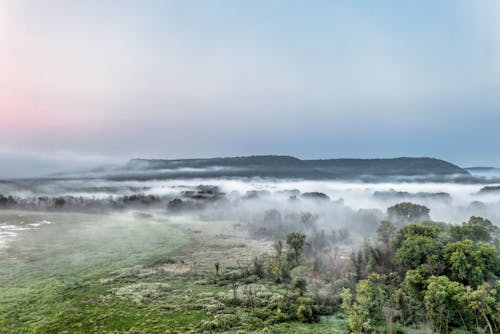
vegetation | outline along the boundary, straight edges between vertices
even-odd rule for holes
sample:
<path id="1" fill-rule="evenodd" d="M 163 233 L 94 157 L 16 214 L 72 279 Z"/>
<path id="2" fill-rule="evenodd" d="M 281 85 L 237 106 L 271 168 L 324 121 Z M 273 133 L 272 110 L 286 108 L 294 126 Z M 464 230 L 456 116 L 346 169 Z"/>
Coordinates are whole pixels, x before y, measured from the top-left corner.
<path id="1" fill-rule="evenodd" d="M 495 333 L 499 332 L 500 316 L 500 297 L 497 291 L 500 286 L 499 228 L 486 219 L 472 216 L 469 221 L 459 225 L 454 225 L 431 221 L 428 207 L 404 201 L 389 208 L 386 217 L 378 226 L 376 240 L 367 240 L 346 260 L 334 256 L 340 240 L 326 237 L 325 232 L 309 226 L 307 236 L 298 232 L 289 233 L 286 239 L 290 252 L 288 257 L 282 254 L 283 242 L 275 242 L 276 256 L 268 260 L 268 274 L 277 284 L 292 281 L 300 296 L 309 295 L 311 302 L 310 311 L 303 312 L 305 305 L 296 308 L 301 313 L 295 320 L 314 321 L 319 314 L 347 316 L 349 330 L 353 333 L 402 333 L 423 328 L 438 333 L 464 332 Z M 302 303 L 298 299 L 290 302 Z"/>
<path id="2" fill-rule="evenodd" d="M 422 205 L 416 204 L 409 202 L 403 202 L 395 205 L 387 209 L 387 213 L 390 218 L 397 221 L 404 223 L 413 222 L 420 220 L 430 219 L 429 212 L 430 210 L 426 207 Z"/>
<path id="3" fill-rule="evenodd" d="M 428 221 L 417 224 L 402 225 L 395 233 L 395 226 L 386 220 L 379 225 L 379 235 L 380 245 L 365 245 L 364 248 L 369 247 L 367 265 L 375 261 L 378 266 L 371 266 L 366 278 L 359 280 L 355 289 L 346 289 L 343 294 L 343 307 L 349 317 L 349 328 L 354 333 L 371 333 L 377 331 L 378 326 L 384 326 L 388 333 L 403 326 L 416 326 L 427 321 L 436 333 L 449 333 L 455 330 L 494 333 L 498 332 L 500 321 L 500 296 L 496 293 L 499 287 L 500 263 L 498 243 L 498 229 L 487 220 L 472 216 L 469 222 L 456 226 Z M 393 259 L 384 263 L 378 259 L 382 252 L 386 256 L 393 254 Z M 390 240 L 389 250 L 384 246 Z"/>
<path id="4" fill-rule="evenodd" d="M 500 190 L 500 186 L 496 185 L 497 186 L 486 186 L 481 189 L 479 193 L 483 194 L 484 193 L 492 193 L 499 192 Z"/>
<path id="5" fill-rule="evenodd" d="M 287 247 L 284 241 L 277 242 L 281 260 L 279 276 L 282 282 L 277 285 L 269 261 L 276 258 L 257 257 L 251 258 L 245 255 L 253 251 L 241 246 L 242 239 L 229 238 L 226 243 L 210 227 L 199 234 L 191 231 L 192 225 L 185 229 L 150 218 L 130 226 L 132 219 L 92 215 L 44 213 L 43 217 L 55 223 L 12 242 L 9 252 L 11 257 L 0 260 L 0 277 L 2 285 L 0 289 L 0 333 L 208 333 L 213 332 L 268 333 L 318 333 L 345 332 L 344 320 L 333 316 L 319 316 L 313 296 L 307 291 L 307 282 L 293 272 L 305 259 L 303 253 L 303 235 L 296 235 L 292 243 L 296 248 Z M 2 213 L 2 218 L 11 221 L 20 216 L 26 223 L 40 221 L 41 213 Z M 31 247 L 42 247 L 36 257 L 31 252 Z M 85 257 L 74 263 L 77 253 Z M 143 229 L 144 224 L 153 225 L 153 229 Z M 65 238 L 53 234 L 56 228 Z M 261 243 L 254 249 L 259 249 L 266 243 Z M 70 244 L 78 247 L 72 252 Z M 106 229 L 111 229 L 116 233 L 112 235 Z M 43 243 L 51 236 L 50 243 Z M 135 253 L 140 246 L 140 254 Z"/>
<path id="6" fill-rule="evenodd" d="M 145 217 L 143 223 L 153 224 L 154 229 L 146 234 L 136 226 L 125 225 L 129 230 L 127 248 L 102 239 L 107 236 L 98 232 L 107 225 L 87 225 L 88 216 L 72 219 L 74 225 L 68 226 L 66 242 L 83 247 L 74 254 L 85 253 L 96 256 L 85 259 L 68 272 L 68 257 L 59 250 L 70 248 L 56 237 L 52 246 L 41 253 L 42 258 L 22 258 L 31 256 L 21 239 L 12 249 L 14 256 L 0 264 L 12 272 L 3 271 L 0 294 L 0 333 L 251 333 L 443 333 L 498 333 L 500 324 L 500 262 L 499 229 L 487 219 L 475 217 L 458 226 L 430 220 L 428 208 L 412 203 L 400 203 L 388 209 L 386 217 L 378 225 L 376 236 L 354 244 L 350 233 L 344 229 L 326 231 L 318 227 L 318 217 L 310 213 L 283 216 L 279 210 L 268 210 L 262 215 L 263 223 L 270 232 L 267 239 L 247 239 L 247 231 L 239 224 L 231 225 L 231 236 L 224 235 L 210 223 L 176 225 Z M 141 257 L 133 257 L 134 250 L 145 238 L 151 243 L 162 243 L 141 249 Z M 256 225 L 248 224 L 250 234 L 259 231 Z M 49 271 L 42 272 L 40 268 L 54 263 Z M 101 252 L 97 244 L 109 247 Z M 23 279 L 14 283 L 11 277 Z M 57 220 L 57 213 L 51 219 Z M 43 229 L 32 236 L 38 236 Z"/>

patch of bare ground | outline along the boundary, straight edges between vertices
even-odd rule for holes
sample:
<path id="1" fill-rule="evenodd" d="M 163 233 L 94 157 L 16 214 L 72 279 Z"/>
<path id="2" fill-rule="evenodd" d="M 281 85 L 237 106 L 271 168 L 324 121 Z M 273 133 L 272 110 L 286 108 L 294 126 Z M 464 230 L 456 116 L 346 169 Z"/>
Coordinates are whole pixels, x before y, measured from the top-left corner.
<path id="1" fill-rule="evenodd" d="M 268 255 L 273 253 L 272 242 L 267 240 L 257 240 L 250 238 L 238 222 L 232 221 L 204 221 L 186 217 L 175 217 L 164 222 L 168 224 L 174 224 L 187 232 L 192 241 L 179 251 L 179 256 L 158 259 L 152 263 L 119 269 L 106 278 L 99 280 L 104 284 L 110 284 L 125 279 L 135 278 L 141 280 L 161 274 L 196 276 L 215 273 L 215 264 L 219 263 L 219 274 L 236 270 L 250 269 L 254 258 Z"/>
<path id="2" fill-rule="evenodd" d="M 191 242 L 183 251 L 184 255 L 178 257 L 178 259 L 191 265 L 194 272 L 213 272 L 215 263 L 219 263 L 221 272 L 237 268 L 243 268 L 251 265 L 253 259 L 257 257 L 269 255 L 273 253 L 273 249 L 272 242 L 268 240 L 257 240 L 250 237 L 238 221 L 204 221 L 185 218 L 175 219 L 175 223 L 187 231 L 191 237 Z"/>

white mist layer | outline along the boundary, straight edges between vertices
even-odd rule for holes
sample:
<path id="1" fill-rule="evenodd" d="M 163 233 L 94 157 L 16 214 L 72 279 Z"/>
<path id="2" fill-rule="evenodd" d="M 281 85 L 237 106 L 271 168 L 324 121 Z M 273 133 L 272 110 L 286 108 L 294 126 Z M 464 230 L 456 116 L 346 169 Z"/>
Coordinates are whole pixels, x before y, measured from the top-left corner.
<path id="1" fill-rule="evenodd" d="M 0 193 L 6 195 L 14 195 L 22 197 L 37 196 L 70 196 L 99 199 L 114 198 L 125 195 L 140 194 L 173 197 L 179 196 L 182 191 L 189 190 L 199 185 L 210 185 L 217 186 L 231 199 L 243 196 L 249 191 L 268 191 L 270 196 L 261 196 L 251 209 L 249 203 L 240 205 L 243 212 L 268 208 L 288 208 L 306 211 L 325 211 L 325 204 L 317 205 L 304 200 L 290 205 L 288 200 L 290 195 L 282 192 L 296 189 L 301 192 L 321 192 L 328 195 L 331 199 L 354 211 L 362 209 L 374 209 L 384 213 L 388 207 L 405 200 L 428 206 L 431 210 L 431 217 L 435 220 L 456 223 L 466 221 L 471 215 L 481 215 L 491 220 L 496 224 L 500 224 L 500 192 L 486 194 L 478 193 L 484 185 L 478 184 L 436 183 L 397 183 L 393 182 L 377 183 L 321 181 L 255 179 L 203 179 L 131 181 L 87 180 L 62 180 L 34 181 L 30 183 L 8 184 L 0 184 Z M 410 193 L 409 198 L 395 196 L 386 198 L 373 196 L 375 192 L 389 192 L 389 191 Z M 419 193 L 429 194 L 446 193 L 450 195 L 449 199 L 430 196 L 418 196 Z M 335 219 L 334 212 L 330 212 L 329 219 Z"/>

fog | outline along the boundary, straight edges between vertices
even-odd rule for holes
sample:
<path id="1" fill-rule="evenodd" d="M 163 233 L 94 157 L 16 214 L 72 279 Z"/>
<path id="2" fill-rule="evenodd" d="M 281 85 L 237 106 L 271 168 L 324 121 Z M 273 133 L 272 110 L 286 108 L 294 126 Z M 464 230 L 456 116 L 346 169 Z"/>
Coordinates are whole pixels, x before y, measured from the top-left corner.
<path id="1" fill-rule="evenodd" d="M 366 237 L 374 233 L 379 222 L 385 217 L 387 208 L 397 203 L 408 201 L 427 206 L 433 220 L 457 224 L 468 220 L 470 216 L 482 216 L 489 219 L 496 225 L 500 225 L 500 191 L 480 191 L 485 186 L 480 184 L 394 182 L 378 183 L 292 180 L 278 180 L 258 178 L 234 178 L 230 179 L 185 179 L 181 180 L 115 181 L 100 179 L 41 179 L 4 181 L 0 183 L 0 206 L 4 208 L 43 211 L 107 212 L 132 210 L 154 212 L 170 215 L 188 215 L 214 222 L 222 220 L 234 220 L 248 224 L 249 229 L 265 222 L 267 215 L 274 210 L 280 216 L 272 219 L 278 220 L 285 230 L 294 228 L 301 214 L 307 213 L 313 216 L 317 228 L 326 230 L 347 229 L 355 236 Z M 0 238 L 12 238 L 14 231 L 9 230 L 8 224 L 4 224 Z"/>
<path id="2" fill-rule="evenodd" d="M 47 277 L 66 287 L 84 286 L 83 282 L 96 273 L 103 271 L 99 284 L 104 284 L 108 295 L 131 290 L 135 286 L 145 286 L 160 273 L 165 287 L 175 281 L 163 269 L 168 262 L 172 266 L 182 266 L 182 289 L 173 291 L 173 303 L 177 303 L 175 291 L 184 291 L 207 275 L 214 279 L 213 267 L 221 265 L 226 276 L 275 258 L 273 254 L 286 242 L 287 254 L 292 254 L 287 237 L 298 235 L 303 237 L 305 259 L 303 264 L 290 269 L 289 275 L 303 275 L 308 270 L 308 291 L 338 308 L 341 302 L 340 291 L 353 284 L 346 277 L 365 274 L 357 269 L 355 260 L 368 267 L 368 250 L 376 250 L 377 230 L 382 220 L 391 219 L 399 228 L 408 222 L 401 216 L 394 220 L 386 209 L 398 203 L 411 202 L 429 207 L 431 220 L 455 224 L 468 221 L 471 216 L 481 216 L 500 226 L 500 190 L 491 184 L 487 190 L 483 184 L 395 182 L 366 183 L 361 182 L 319 181 L 251 178 L 150 180 L 72 179 L 25 179 L 0 182 L 0 284 L 8 287 L 13 284 L 27 284 L 32 280 Z M 152 302 L 155 297 L 142 289 L 139 297 Z M 429 219 L 426 213 L 411 222 L 419 222 Z M 164 254 L 180 254 L 171 258 Z"/>

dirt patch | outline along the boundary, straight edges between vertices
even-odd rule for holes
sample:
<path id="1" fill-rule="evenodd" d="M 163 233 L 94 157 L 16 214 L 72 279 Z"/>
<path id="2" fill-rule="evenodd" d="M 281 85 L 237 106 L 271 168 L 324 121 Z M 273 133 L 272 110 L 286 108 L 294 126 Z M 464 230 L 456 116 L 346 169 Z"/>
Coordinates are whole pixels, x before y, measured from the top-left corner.
<path id="1" fill-rule="evenodd" d="M 148 264 L 125 268 L 113 272 L 110 277 L 100 280 L 104 284 L 114 283 L 120 280 L 128 280 L 132 278 L 146 279 L 151 277 L 160 278 L 157 274 L 174 275 L 187 275 L 198 276 L 198 274 L 215 274 L 215 263 L 219 264 L 219 274 L 240 270 L 251 269 L 253 258 L 273 254 L 272 242 L 267 240 L 258 240 L 249 238 L 245 230 L 238 224 L 233 221 L 202 221 L 184 217 L 176 217 L 168 220 L 184 230 L 189 234 L 191 241 L 180 253 L 185 255 L 158 259 Z"/>
<path id="2" fill-rule="evenodd" d="M 157 271 L 162 272 L 180 275 L 185 274 L 191 271 L 192 267 L 191 265 L 181 261 L 180 262 L 167 264 L 162 264 L 155 268 Z"/>
<path id="3" fill-rule="evenodd" d="M 149 300 L 155 299 L 165 294 L 169 289 L 169 285 L 165 283 L 139 283 L 133 284 L 118 288 L 110 290 L 119 297 L 123 299 L 129 299 L 133 301 L 138 304 L 142 304 L 144 301 Z"/>
<path id="4" fill-rule="evenodd" d="M 271 241 L 265 240 L 258 240 L 250 238 L 243 227 L 238 222 L 232 221 L 203 221 L 185 218 L 178 218 L 176 221 L 177 225 L 187 231 L 197 231 L 190 234 L 192 241 L 188 249 L 184 250 L 186 255 L 177 258 L 192 265 L 192 270 L 199 272 L 213 272 L 215 263 L 218 262 L 223 273 L 226 268 L 240 268 L 250 266 L 253 258 L 271 254 L 274 252 Z"/>

